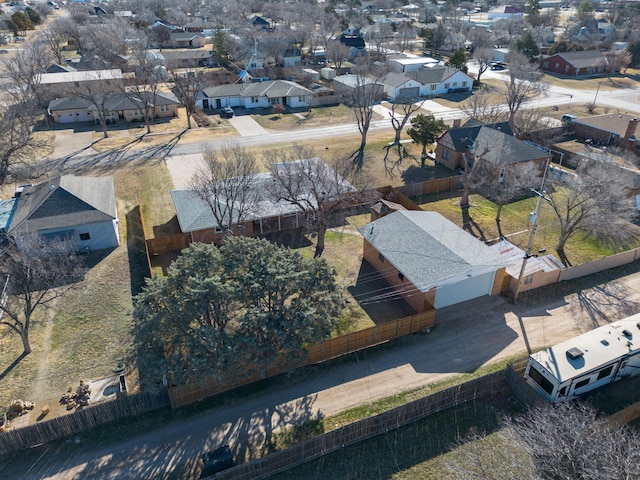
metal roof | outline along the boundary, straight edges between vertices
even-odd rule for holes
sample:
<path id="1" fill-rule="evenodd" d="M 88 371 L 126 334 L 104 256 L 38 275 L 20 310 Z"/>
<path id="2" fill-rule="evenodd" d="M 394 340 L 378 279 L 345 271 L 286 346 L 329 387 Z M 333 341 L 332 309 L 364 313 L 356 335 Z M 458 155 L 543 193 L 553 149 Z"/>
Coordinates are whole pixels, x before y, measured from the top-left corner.
<path id="1" fill-rule="evenodd" d="M 487 267 L 501 268 L 507 263 L 486 245 L 437 212 L 402 210 L 387 215 L 359 229 L 364 238 L 419 290 L 425 292 L 441 284 L 450 277 L 466 273 L 470 275 L 480 270 L 486 271 Z"/>
<path id="2" fill-rule="evenodd" d="M 621 356 L 640 350 L 640 313 L 594 329 L 588 332 L 531 355 L 532 358 L 536 361 L 561 383 L 567 380 L 577 377 L 614 361 Z M 568 357 L 566 352 L 572 348 L 578 348 L 583 354 L 580 358 L 572 359 Z M 632 336 L 626 337 L 623 333 L 626 329 Z"/>
<path id="3" fill-rule="evenodd" d="M 119 80 L 123 78 L 122 70 L 118 69 L 113 69 L 109 70 L 77 71 L 71 72 L 47 73 L 39 74 L 39 83 L 43 85 L 51 84 L 90 81 L 98 81 Z"/>
<path id="4" fill-rule="evenodd" d="M 16 203 L 16 198 L 5 200 L 0 200 L 0 233 L 7 231 L 11 221 Z"/>

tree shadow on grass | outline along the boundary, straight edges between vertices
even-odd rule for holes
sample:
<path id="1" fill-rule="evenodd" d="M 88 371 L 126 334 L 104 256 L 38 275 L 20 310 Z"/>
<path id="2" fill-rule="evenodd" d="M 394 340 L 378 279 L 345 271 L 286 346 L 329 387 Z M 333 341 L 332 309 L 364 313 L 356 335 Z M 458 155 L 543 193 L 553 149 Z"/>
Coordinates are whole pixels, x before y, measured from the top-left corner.
<path id="1" fill-rule="evenodd" d="M 486 242 L 486 238 L 484 232 L 480 226 L 474 221 L 469 212 L 469 206 L 461 207 L 463 229 L 469 233 L 483 242 Z"/>
<path id="2" fill-rule="evenodd" d="M 19 364 L 21 360 L 27 356 L 27 354 L 23 352 L 2 372 L 0 374 L 0 380 L 2 380 Z"/>

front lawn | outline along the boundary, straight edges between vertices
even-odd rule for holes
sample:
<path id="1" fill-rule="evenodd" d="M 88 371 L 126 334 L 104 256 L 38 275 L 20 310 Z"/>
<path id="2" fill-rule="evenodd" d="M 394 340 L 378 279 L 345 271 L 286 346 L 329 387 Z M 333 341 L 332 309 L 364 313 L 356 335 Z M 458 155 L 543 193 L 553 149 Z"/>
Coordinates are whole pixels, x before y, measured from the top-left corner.
<path id="1" fill-rule="evenodd" d="M 341 104 L 336 106 L 322 107 L 316 107 L 308 110 L 296 109 L 292 111 L 287 109 L 282 113 L 275 113 L 270 109 L 266 109 L 258 113 L 252 113 L 252 118 L 264 128 L 276 130 L 290 130 L 303 127 L 306 128 L 330 126 L 354 122 L 354 117 L 352 109 Z M 374 113 L 373 120 L 378 120 L 382 117 Z"/>

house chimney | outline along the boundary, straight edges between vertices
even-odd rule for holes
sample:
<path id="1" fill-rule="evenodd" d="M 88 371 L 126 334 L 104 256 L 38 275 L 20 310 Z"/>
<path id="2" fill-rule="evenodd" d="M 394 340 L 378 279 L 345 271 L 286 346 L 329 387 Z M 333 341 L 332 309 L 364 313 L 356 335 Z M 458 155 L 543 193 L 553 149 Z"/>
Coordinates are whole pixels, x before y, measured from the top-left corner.
<path id="1" fill-rule="evenodd" d="M 634 137 L 639 120 L 636 118 L 632 118 L 629 122 L 624 136 L 622 142 L 622 147 L 626 149 L 633 148 L 635 144 L 635 142 L 630 141 L 630 137 Z"/>
<path id="2" fill-rule="evenodd" d="M 461 119 L 454 119 L 453 122 L 453 128 L 459 128 L 461 125 Z"/>

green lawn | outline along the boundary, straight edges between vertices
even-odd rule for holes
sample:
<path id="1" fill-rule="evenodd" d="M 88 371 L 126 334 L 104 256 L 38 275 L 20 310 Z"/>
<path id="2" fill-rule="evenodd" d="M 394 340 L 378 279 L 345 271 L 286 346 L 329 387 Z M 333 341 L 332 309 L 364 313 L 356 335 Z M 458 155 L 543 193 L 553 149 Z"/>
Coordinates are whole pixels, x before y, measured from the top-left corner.
<path id="1" fill-rule="evenodd" d="M 521 248 L 526 249 L 530 234 L 528 218 L 530 213 L 536 209 L 537 197 L 531 197 L 507 205 L 502 209 L 501 220 L 502 229 L 507 239 Z M 499 236 L 495 220 L 497 206 L 489 200 L 475 194 L 471 196 L 469 214 L 473 222 L 472 233 L 477 237 L 486 241 L 497 240 Z M 568 241 L 566 248 L 566 252 L 570 261 L 575 265 L 587 262 L 610 255 L 616 252 L 609 246 L 578 233 Z M 559 226 L 558 221 L 550 206 L 543 204 L 533 245 L 533 252 L 543 249 L 550 253 L 554 253 L 559 235 Z M 448 192 L 438 194 L 426 195 L 419 198 L 418 202 L 424 210 L 437 211 L 450 220 L 462 227 L 462 216 L 459 204 L 460 197 L 457 193 Z"/>

